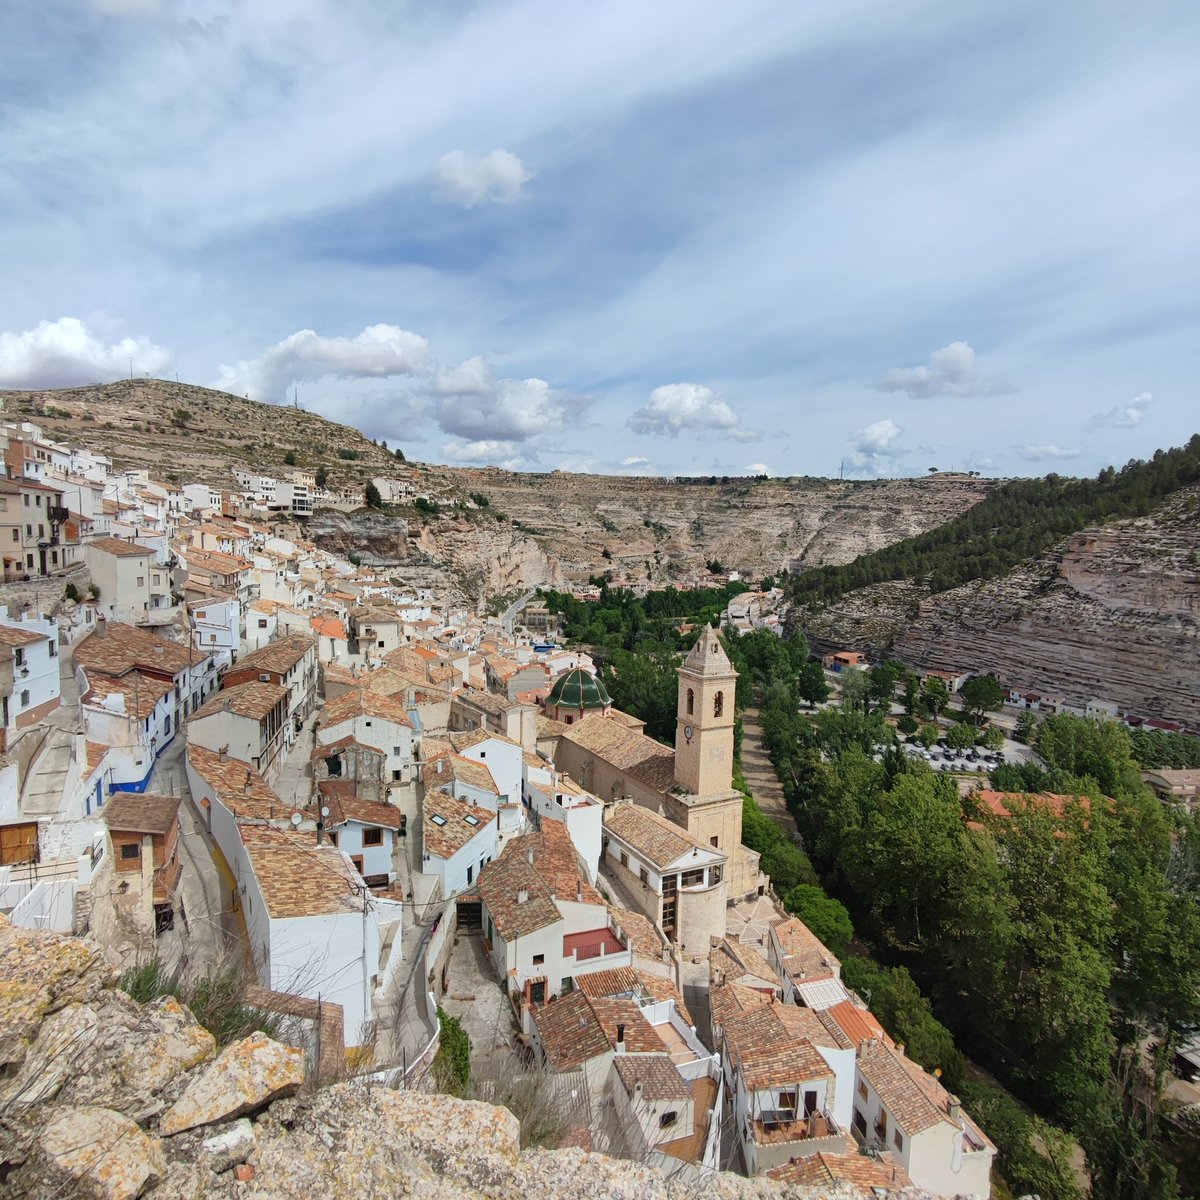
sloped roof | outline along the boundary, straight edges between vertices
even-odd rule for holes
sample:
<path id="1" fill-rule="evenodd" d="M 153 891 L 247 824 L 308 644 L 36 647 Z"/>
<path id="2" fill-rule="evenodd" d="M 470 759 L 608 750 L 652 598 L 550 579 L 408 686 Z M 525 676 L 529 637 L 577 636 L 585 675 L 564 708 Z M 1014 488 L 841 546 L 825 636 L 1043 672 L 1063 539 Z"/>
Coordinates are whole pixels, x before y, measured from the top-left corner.
<path id="1" fill-rule="evenodd" d="M 785 973 L 794 979 L 815 980 L 840 976 L 840 962 L 798 918 L 791 917 L 773 924 L 772 930 L 782 953 L 782 965 Z"/>
<path id="2" fill-rule="evenodd" d="M 480 872 L 478 883 L 479 892 L 500 937 L 505 943 L 547 927 L 563 919 L 545 882 L 526 856 L 518 838 L 510 841 L 498 858 L 485 865 Z M 524 892 L 525 900 L 519 899 Z"/>
<path id="3" fill-rule="evenodd" d="M 638 804 L 629 801 L 616 804 L 604 813 L 604 829 L 619 838 L 656 867 L 666 868 L 693 850 L 702 848 L 709 852 L 710 847 L 704 847 L 684 829 L 665 818 Z"/>
<path id="4" fill-rule="evenodd" d="M 20 647 L 33 644 L 38 642 L 50 640 L 50 635 L 26 628 L 5 624 L 0 624 L 0 646 L 13 647 Z"/>
<path id="5" fill-rule="evenodd" d="M 839 1154 L 822 1151 L 815 1154 L 796 1158 L 767 1172 L 767 1177 L 782 1183 L 800 1187 L 823 1190 L 842 1182 L 848 1183 L 866 1196 L 874 1198 L 878 1191 L 894 1192 L 910 1186 L 912 1181 L 899 1163 L 892 1159 L 883 1160 L 854 1152 Z"/>
<path id="6" fill-rule="evenodd" d="M 422 823 L 424 847 L 427 852 L 443 859 L 449 859 L 478 835 L 483 834 L 497 819 L 496 813 L 455 798 L 447 792 L 436 790 L 426 792 L 423 805 Z"/>
<path id="7" fill-rule="evenodd" d="M 856 1064 L 863 1077 L 874 1090 L 891 1117 L 911 1137 L 949 1118 L 949 1094 L 918 1065 L 905 1057 L 896 1047 L 881 1040 L 871 1040 L 860 1044 Z"/>
<path id="8" fill-rule="evenodd" d="M 719 676 L 737 675 L 714 627 L 706 625 L 703 632 L 684 660 L 683 670 L 694 673 Z"/>
<path id="9" fill-rule="evenodd" d="M 660 1053 L 664 1045 L 635 1002 L 625 999 L 590 997 L 581 991 L 575 991 L 553 1003 L 534 1009 L 533 1018 L 547 1058 L 555 1070 L 569 1070 L 617 1046 L 618 1025 L 623 1026 L 626 1053 Z"/>
<path id="10" fill-rule="evenodd" d="M 611 720 L 601 714 L 596 714 L 569 726 L 562 725 L 544 734 L 539 726 L 539 737 L 558 735 L 572 742 L 654 790 L 665 791 L 674 784 L 675 755 L 673 750 L 619 721 Z"/>
<path id="11" fill-rule="evenodd" d="M 258 721 L 265 719 L 276 706 L 288 696 L 288 689 L 280 685 L 258 681 L 252 681 L 219 691 L 191 715 L 191 721 L 200 720 L 225 711 L 241 717 Z"/>
<path id="12" fill-rule="evenodd" d="M 240 657 L 232 669 L 240 671 L 249 669 L 284 674 L 302 660 L 307 653 L 316 647 L 316 640 L 306 634 L 295 633 L 272 641 Z"/>
<path id="13" fill-rule="evenodd" d="M 328 702 L 321 711 L 320 724 L 323 728 L 329 728 L 342 722 L 362 716 L 388 721 L 395 724 L 411 728 L 412 724 L 403 704 L 393 698 L 361 687 L 350 691 Z"/>
<path id="14" fill-rule="evenodd" d="M 393 805 L 358 798 L 352 795 L 337 795 L 328 806 L 330 810 L 329 824 L 338 825 L 350 821 L 396 830 L 400 828 L 402 823 L 402 813 Z"/>
<path id="15" fill-rule="evenodd" d="M 122 676 L 110 676 L 97 672 L 89 677 L 89 689 L 80 700 L 85 706 L 102 705 L 104 698 L 113 695 L 120 695 L 124 698 L 125 712 L 143 721 L 150 716 L 160 701 L 172 692 L 173 685 L 163 679 L 134 670 Z"/>
<path id="16" fill-rule="evenodd" d="M 148 547 L 114 537 L 102 537 L 89 540 L 85 545 L 85 550 L 96 549 L 117 557 L 150 557 L 154 552 Z"/>
<path id="17" fill-rule="evenodd" d="M 362 881 L 344 854 L 335 847 L 306 844 L 290 834 L 263 826 L 241 826 L 239 830 L 270 917 L 280 919 L 361 911 L 364 903 Z"/>
<path id="18" fill-rule="evenodd" d="M 191 666 L 202 664 L 209 657 L 205 652 L 169 641 L 150 632 L 121 622 L 108 621 L 84 637 L 75 648 L 74 661 L 88 672 L 97 671 L 110 675 L 122 675 L 136 667 L 172 675 L 178 674 Z"/>
<path id="19" fill-rule="evenodd" d="M 147 793 L 135 793 L 118 791 L 111 796 L 103 807 L 102 814 L 109 831 L 130 832 L 165 836 L 176 823 L 180 804 L 179 797 Z"/>
<path id="20" fill-rule="evenodd" d="M 685 1102 L 691 1099 L 691 1091 L 667 1052 L 654 1053 L 622 1054 L 613 1059 L 613 1066 L 622 1087 L 630 1098 L 640 1086 L 640 1096 L 647 1101 L 666 1101 L 675 1100 Z"/>
<path id="21" fill-rule="evenodd" d="M 260 774 L 248 763 L 228 756 L 222 760 L 220 753 L 190 742 L 187 747 L 187 758 L 193 769 L 207 782 L 223 805 L 236 817 L 262 820 L 281 819 L 294 810 L 285 804 Z"/>

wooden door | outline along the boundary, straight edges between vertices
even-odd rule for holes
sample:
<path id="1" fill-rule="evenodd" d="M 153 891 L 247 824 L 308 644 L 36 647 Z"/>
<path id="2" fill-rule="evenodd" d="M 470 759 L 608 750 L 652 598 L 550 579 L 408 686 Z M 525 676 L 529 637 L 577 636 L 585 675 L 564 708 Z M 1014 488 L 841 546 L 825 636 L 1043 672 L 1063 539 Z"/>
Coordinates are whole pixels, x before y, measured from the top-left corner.
<path id="1" fill-rule="evenodd" d="M 4 865 L 37 861 L 38 841 L 38 822 L 24 822 L 0 826 L 0 865 Z"/>

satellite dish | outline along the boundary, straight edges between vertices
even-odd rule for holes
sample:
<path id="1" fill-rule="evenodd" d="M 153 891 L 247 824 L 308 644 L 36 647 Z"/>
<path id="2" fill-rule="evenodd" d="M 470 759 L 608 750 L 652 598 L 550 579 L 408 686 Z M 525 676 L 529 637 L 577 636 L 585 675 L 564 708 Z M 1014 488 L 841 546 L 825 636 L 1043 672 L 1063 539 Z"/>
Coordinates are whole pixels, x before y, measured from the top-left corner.
<path id="1" fill-rule="evenodd" d="M 302 821 L 302 815 L 298 812 L 294 812 L 291 817 L 291 822 L 294 827 L 298 828 L 298 827 Z"/>
<path id="2" fill-rule="evenodd" d="M 330 814 L 330 810 L 328 806 L 322 806 L 320 811 L 322 817 L 326 817 Z"/>

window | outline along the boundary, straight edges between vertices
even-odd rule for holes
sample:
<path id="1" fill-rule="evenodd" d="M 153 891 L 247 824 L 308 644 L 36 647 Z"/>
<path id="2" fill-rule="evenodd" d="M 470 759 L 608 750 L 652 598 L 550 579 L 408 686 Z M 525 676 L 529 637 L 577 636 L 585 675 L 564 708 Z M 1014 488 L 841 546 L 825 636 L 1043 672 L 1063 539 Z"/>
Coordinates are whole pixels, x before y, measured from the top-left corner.
<path id="1" fill-rule="evenodd" d="M 357 872 L 361 875 L 363 871 L 363 860 L 362 856 L 352 856 L 351 859 L 352 864 Z"/>
<path id="2" fill-rule="evenodd" d="M 865 1101 L 868 1100 L 868 1089 L 865 1081 L 860 1081 L 857 1088 L 858 1095 Z"/>
<path id="3" fill-rule="evenodd" d="M 573 976 L 562 977 L 560 988 L 560 995 L 565 996 L 573 992 L 575 986 Z"/>
<path id="4" fill-rule="evenodd" d="M 539 966 L 544 965 L 545 958 L 544 954 L 535 954 L 532 958 L 532 964 L 535 966 Z"/>
<path id="5" fill-rule="evenodd" d="M 468 866 L 466 872 L 466 881 L 468 885 L 473 884 L 474 872 L 474 866 Z"/>
<path id="6" fill-rule="evenodd" d="M 896 1128 L 893 1133 L 893 1143 L 898 1151 L 903 1152 L 904 1144 L 903 1134 Z"/>
<path id="7" fill-rule="evenodd" d="M 15 542 L 19 542 L 20 538 L 20 532 L 18 528 L 13 528 L 12 533 L 12 540 Z"/>
<path id="8" fill-rule="evenodd" d="M 51 552 L 51 559 L 53 563 L 58 564 L 58 552 L 55 550 Z"/>
<path id="9" fill-rule="evenodd" d="M 171 716 L 164 717 L 164 734 L 168 736 L 171 732 Z"/>
<path id="10" fill-rule="evenodd" d="M 686 709 L 688 715 L 694 715 L 694 689 L 688 688 L 686 696 Z"/>
<path id="11" fill-rule="evenodd" d="M 211 645 L 216 642 L 217 638 L 217 634 L 208 634 L 208 640 Z"/>
<path id="12" fill-rule="evenodd" d="M 698 886 L 704 884 L 704 869 L 702 868 L 683 872 L 680 880 L 682 887 Z"/>
<path id="13" fill-rule="evenodd" d="M 21 667 L 25 665 L 24 649 L 21 647 L 14 648 L 14 662 L 17 667 Z"/>
<path id="14" fill-rule="evenodd" d="M 401 756 L 402 752 L 402 747 L 398 746 L 393 746 L 392 751 L 393 756 Z"/>
<path id="15" fill-rule="evenodd" d="M 385 640 L 379 640 L 377 644 L 379 649 L 385 648 Z"/>
<path id="16" fill-rule="evenodd" d="M 440 827 L 445 826 L 447 822 L 446 818 L 440 814 L 435 814 L 430 818 L 434 824 Z"/>
<path id="17" fill-rule="evenodd" d="M 865 1137 L 866 1131 L 866 1122 L 865 1117 L 861 1111 L 855 1108 L 852 1120 L 852 1126 L 858 1132 L 860 1136 Z"/>
<path id="18" fill-rule="evenodd" d="M 49 643 L 48 650 L 49 657 L 57 657 L 57 645 L 52 639 Z"/>
<path id="19" fill-rule="evenodd" d="M 713 714 L 714 717 L 721 717 L 723 714 L 723 692 L 719 691 L 714 695 Z"/>
<path id="20" fill-rule="evenodd" d="M 719 848 L 719 836 L 711 836 L 710 839 L 710 845 L 715 848 Z"/>
<path id="21" fill-rule="evenodd" d="M 42 497 L 39 493 L 35 497 L 35 502 L 37 507 L 42 507 Z"/>
<path id="22" fill-rule="evenodd" d="M 478 818 L 471 814 L 466 814 L 463 819 L 469 826 L 478 826 L 480 822 Z"/>
<path id="23" fill-rule="evenodd" d="M 402 782 L 402 769 L 393 769 L 392 774 L 392 782 Z"/>
<path id="24" fill-rule="evenodd" d="M 383 831 L 379 828 L 369 828 L 363 830 L 362 839 L 363 846 L 383 846 Z"/>
<path id="25" fill-rule="evenodd" d="M 34 557 L 32 553 L 26 554 L 27 569 L 34 569 Z"/>
<path id="26" fill-rule="evenodd" d="M 265 619 L 259 619 L 256 626 L 260 629 L 266 629 L 268 625 L 268 621 Z"/>
<path id="27" fill-rule="evenodd" d="M 24 494 L 24 503 L 25 507 L 30 507 L 30 498 L 29 494 Z"/>
<path id="28" fill-rule="evenodd" d="M 125 860 L 130 860 L 139 858 L 141 849 L 140 844 L 136 843 L 124 843 L 121 847 L 121 858 Z"/>
<path id="29" fill-rule="evenodd" d="M 677 1123 L 678 1115 L 676 1111 L 668 1111 L 661 1114 L 659 1118 L 659 1122 L 660 1128 L 665 1129 L 672 1127 Z"/>
<path id="30" fill-rule="evenodd" d="M 327 835 L 330 843 L 333 847 L 337 847 L 338 845 L 339 834 L 335 831 L 330 831 Z"/>
<path id="31" fill-rule="evenodd" d="M 20 696 L 20 703 L 23 708 L 28 706 L 30 702 L 30 691 L 26 689 L 21 691 Z"/>
<path id="32" fill-rule="evenodd" d="M 140 588 L 145 586 L 145 576 L 138 576 L 136 582 L 136 586 Z"/>
<path id="33" fill-rule="evenodd" d="M 629 863 L 628 856 L 625 851 L 620 851 L 620 861 L 622 866 L 628 867 Z"/>
<path id="34" fill-rule="evenodd" d="M 39 523 L 38 528 L 38 532 L 39 538 L 44 538 L 45 534 L 44 524 Z"/>
<path id="35" fill-rule="evenodd" d="M 27 523 L 26 528 L 26 534 L 27 538 L 32 538 L 33 534 L 32 525 Z"/>

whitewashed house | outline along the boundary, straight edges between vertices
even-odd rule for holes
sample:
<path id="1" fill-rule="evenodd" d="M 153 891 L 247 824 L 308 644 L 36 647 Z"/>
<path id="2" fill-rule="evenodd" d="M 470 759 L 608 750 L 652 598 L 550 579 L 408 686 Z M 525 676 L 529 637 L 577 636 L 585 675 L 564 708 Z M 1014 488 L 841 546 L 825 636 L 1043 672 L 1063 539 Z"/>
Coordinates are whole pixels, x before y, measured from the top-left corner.
<path id="1" fill-rule="evenodd" d="M 495 812 L 456 798 L 446 790 L 430 790 L 425 793 L 422 809 L 422 872 L 440 879 L 442 896 L 452 896 L 474 885 L 485 865 L 494 860 L 498 852 L 497 821 Z"/>
<path id="2" fill-rule="evenodd" d="M 60 706 L 60 678 L 59 633 L 55 621 L 31 614 L 20 618 L 9 617 L 7 606 L 0 608 L 0 655 L 11 660 L 12 674 L 12 689 L 10 694 L 0 697 L 3 708 L 3 727 L 11 729 L 25 728 L 42 720 Z"/>

